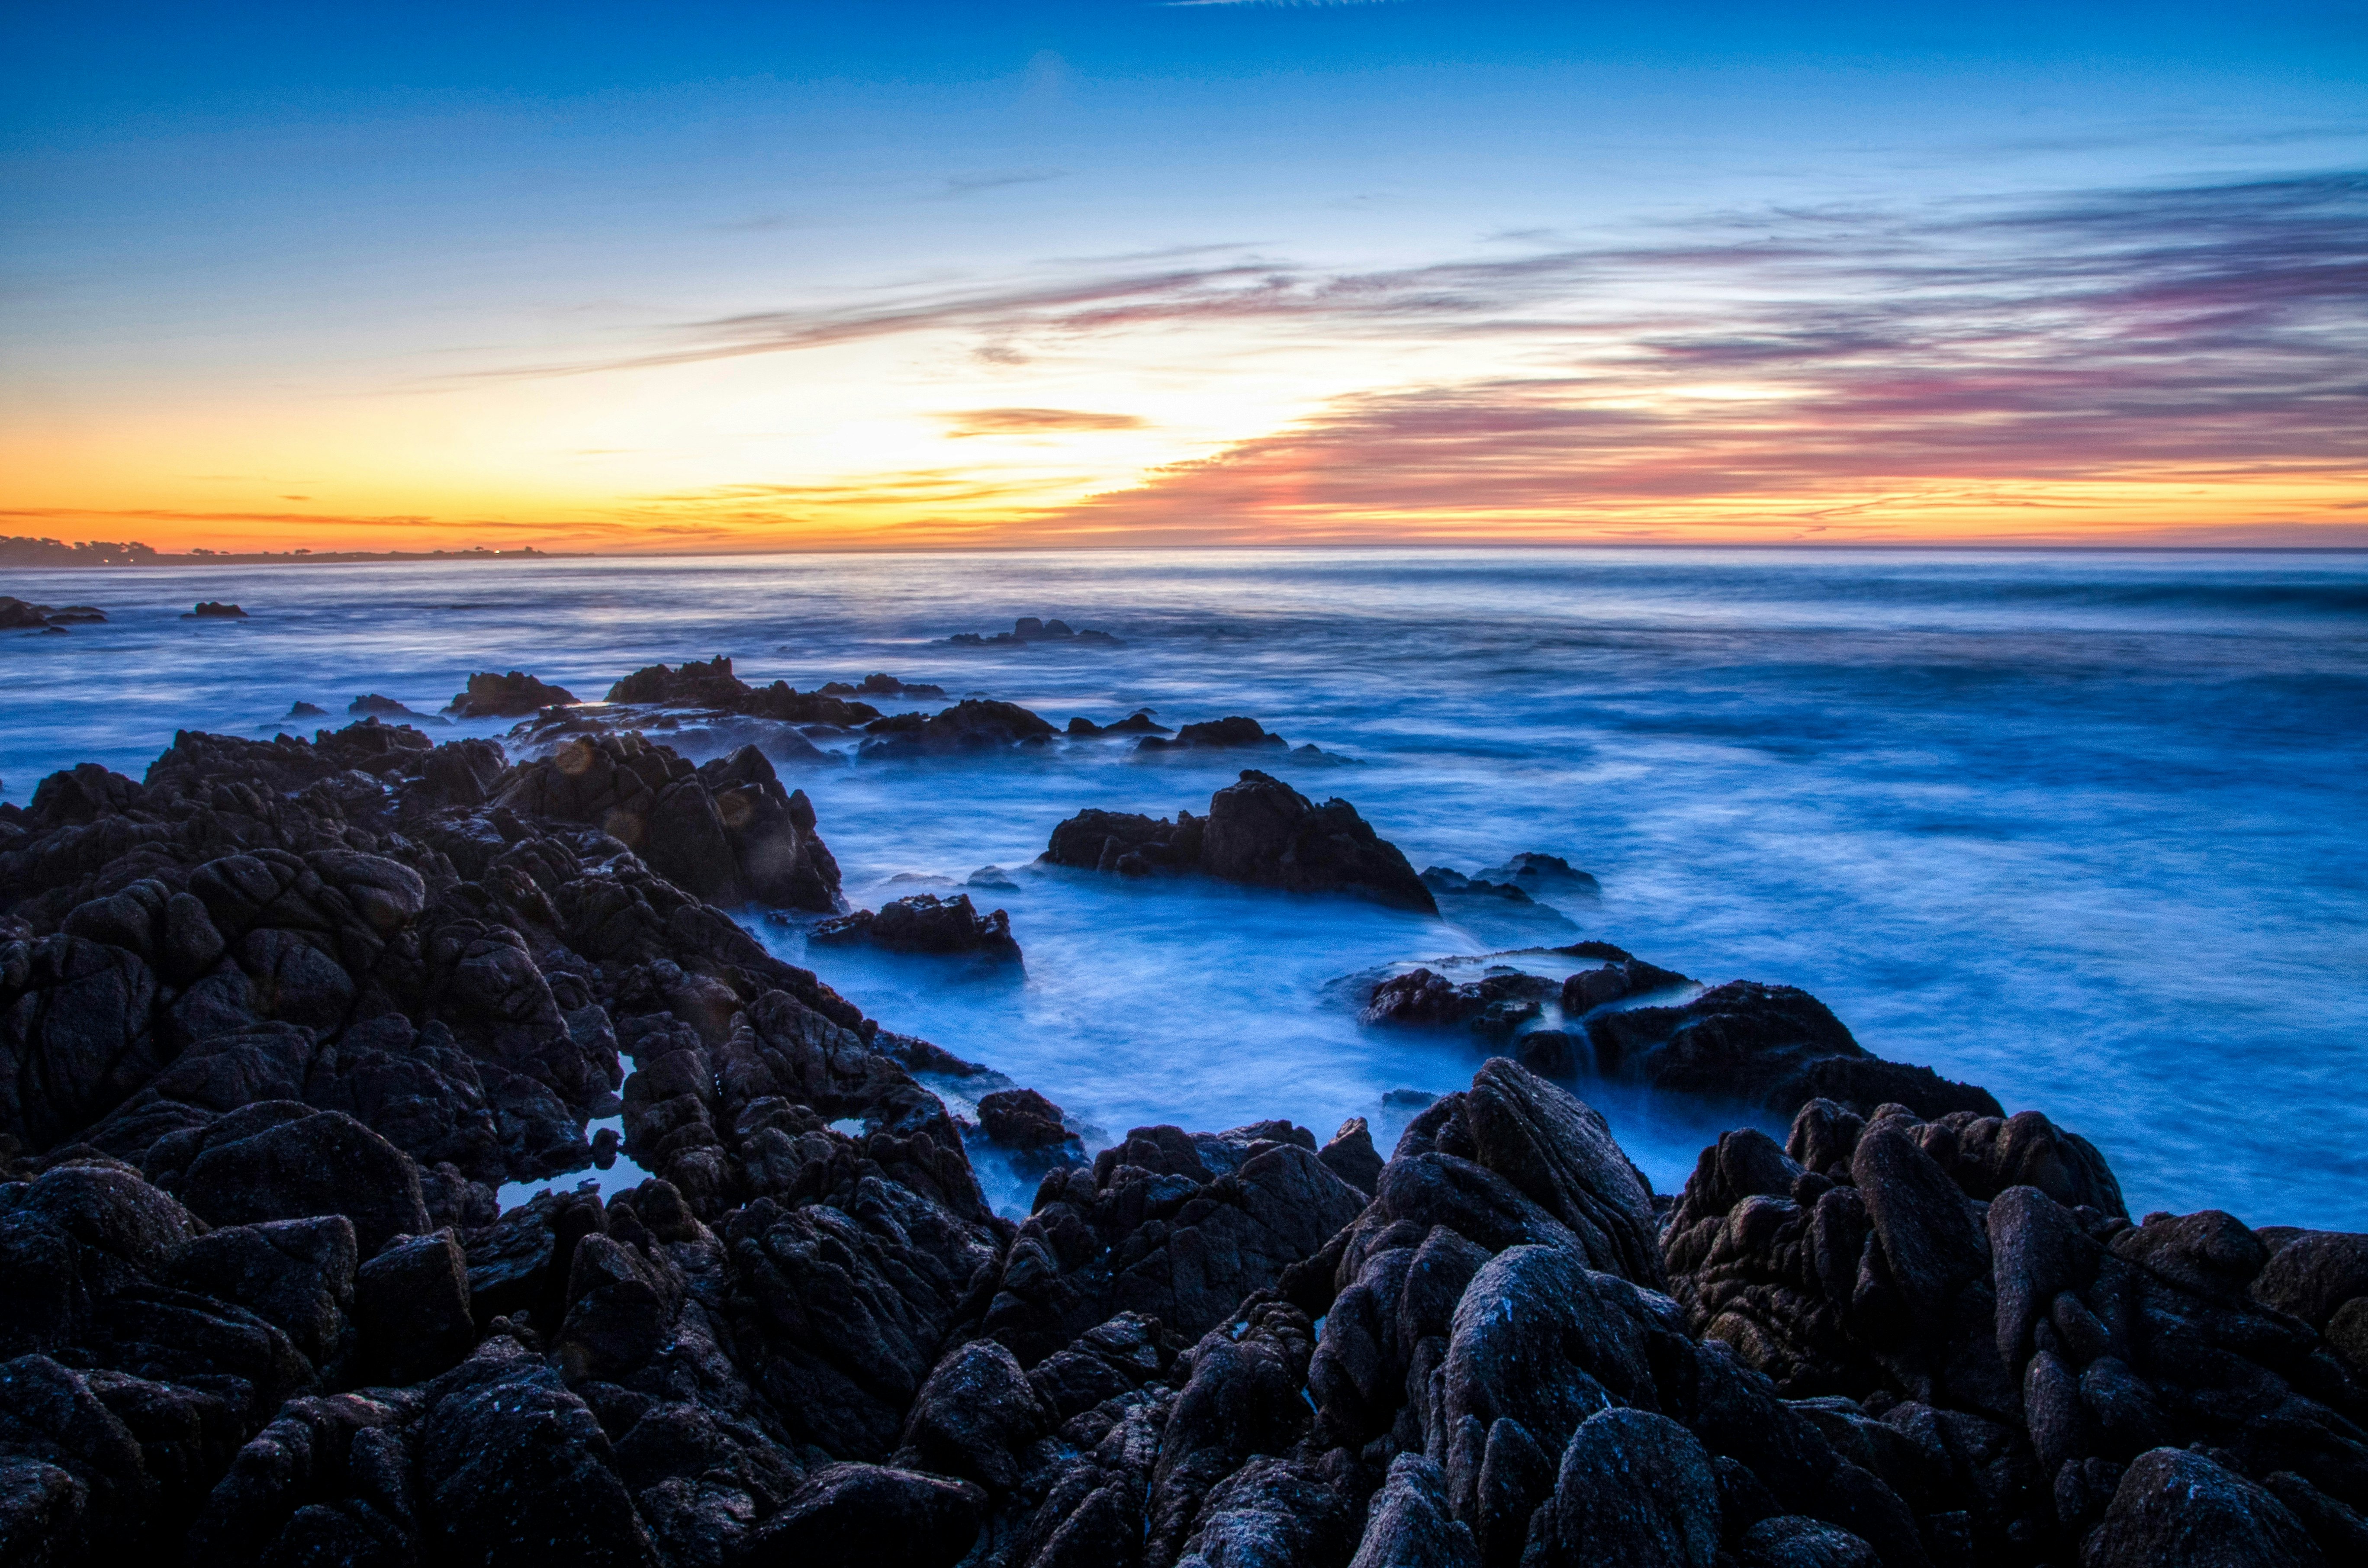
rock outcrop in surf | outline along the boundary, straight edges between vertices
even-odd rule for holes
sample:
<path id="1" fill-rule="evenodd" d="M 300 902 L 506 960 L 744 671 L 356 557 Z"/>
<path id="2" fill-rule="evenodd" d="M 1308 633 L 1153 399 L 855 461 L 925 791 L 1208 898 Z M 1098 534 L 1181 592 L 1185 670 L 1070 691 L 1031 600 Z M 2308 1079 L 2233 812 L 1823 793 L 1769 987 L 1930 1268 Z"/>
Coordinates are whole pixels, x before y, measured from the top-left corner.
<path id="1" fill-rule="evenodd" d="M 1042 861 L 1136 878 L 1166 872 L 1197 872 L 1222 881 L 1303 892 L 1346 892 L 1425 913 L 1437 913 L 1435 899 L 1395 846 L 1381 838 L 1348 801 L 1337 798 L 1317 806 L 1286 784 L 1261 771 L 1243 770 L 1236 783 L 1215 791 L 1205 818 L 1180 811 L 1173 820 L 1090 809 L 1055 826 Z"/>

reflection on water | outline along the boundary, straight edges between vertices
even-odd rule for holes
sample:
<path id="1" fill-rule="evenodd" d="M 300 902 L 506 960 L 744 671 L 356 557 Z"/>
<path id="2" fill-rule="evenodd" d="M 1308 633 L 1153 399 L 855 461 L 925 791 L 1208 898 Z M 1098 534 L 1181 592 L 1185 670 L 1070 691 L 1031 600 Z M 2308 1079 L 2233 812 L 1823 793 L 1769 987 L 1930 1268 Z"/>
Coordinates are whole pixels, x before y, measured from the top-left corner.
<path id="1" fill-rule="evenodd" d="M 1806 986 L 1873 1048 L 2042 1108 L 2104 1146 L 2137 1208 L 2224 1206 L 2252 1221 L 2367 1227 L 2368 1104 L 2356 1088 L 2368 1060 L 2368 908 L 2360 782 L 2368 702 L 2368 562 L 2341 555 L 2055 555 L 1569 551 L 1036 554 L 43 574 L 8 591 L 106 607 L 110 624 L 0 643 L 0 793 L 21 802 L 44 771 L 92 757 L 137 774 L 178 726 L 266 733 L 299 698 L 342 712 L 363 691 L 438 708 L 476 668 L 521 668 L 594 698 L 635 665 L 730 653 L 748 678 L 808 686 L 877 670 L 1106 722 L 1149 704 L 1169 723 L 1242 712 L 1359 765 L 1273 767 L 1311 795 L 1344 794 L 1415 861 L 1471 871 L 1531 848 L 1565 856 L 1603 881 L 1550 937 L 1497 910 L 1455 906 L 1442 922 L 1350 903 L 1021 870 L 994 894 L 1028 953 L 1024 981 L 945 983 L 938 969 L 834 949 L 810 961 L 879 1017 L 1008 1073 L 1113 1135 L 1149 1119 L 1213 1129 L 1282 1113 L 1327 1135 L 1345 1115 L 1367 1115 L 1384 1148 L 1408 1112 L 1381 1104 L 1387 1089 L 1454 1087 L 1477 1059 L 1463 1043 L 1360 1031 L 1342 979 L 1385 964 L 1589 936 L 1710 982 L 1743 976 Z M 1199 811 L 1234 765 L 1198 756 L 1140 762 L 1118 741 L 985 764 L 808 763 L 797 771 L 860 903 L 1032 859 L 1053 824 L 1083 806 Z M 1590 1090 L 1657 1187 L 1673 1185 L 1727 1112 Z M 960 651 L 931 641 L 1029 614 L 1110 629 L 1125 647 Z M 254 619 L 217 625 L 176 619 L 195 598 L 240 601 Z M 761 938 L 794 957 L 800 934 L 752 920 Z"/>

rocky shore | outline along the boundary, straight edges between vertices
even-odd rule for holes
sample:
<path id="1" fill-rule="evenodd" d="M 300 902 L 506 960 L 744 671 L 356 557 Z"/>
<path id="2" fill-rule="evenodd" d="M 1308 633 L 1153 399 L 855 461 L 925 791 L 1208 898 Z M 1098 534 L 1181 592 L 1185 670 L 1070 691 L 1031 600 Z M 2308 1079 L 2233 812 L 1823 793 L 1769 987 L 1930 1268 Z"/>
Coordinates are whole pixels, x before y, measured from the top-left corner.
<path id="1" fill-rule="evenodd" d="M 1560 950 L 1568 971 L 1541 985 L 1415 971 L 1374 990 L 1375 1023 L 1452 1028 L 1553 1006 L 1567 1061 L 1487 1059 L 1383 1152 L 1359 1119 L 1327 1138 L 1281 1120 L 1216 1131 L 1144 1126 L 1088 1156 L 1045 1085 L 986 1095 L 969 1127 L 917 1078 L 979 1071 L 877 1021 L 746 934 L 728 908 L 845 912 L 814 808 L 752 746 L 697 767 L 642 732 L 587 728 L 529 759 L 370 719 L 302 741 L 181 733 L 139 781 L 85 764 L 0 815 L 0 1562 L 842 1564 L 878 1568 L 1546 1568 L 1551 1565 L 2330 1564 L 2368 1560 L 2368 1235 L 2248 1227 L 2221 1212 L 2132 1217 L 2100 1152 L 2042 1115 L 1868 1054 L 1816 999 L 1776 986 L 1707 989 L 1600 944 Z M 1086 869 L 1192 872 L 1429 903 L 1433 893 L 1352 809 L 1247 773 L 1201 819 L 1083 814 L 1057 830 L 1048 859 Z M 1790 1136 L 1724 1135 L 1677 1194 L 1656 1194 L 1573 1087 L 1586 1067 L 1790 1111 Z M 845 699 L 748 687 L 718 664 L 655 676 L 617 700 L 806 710 Z M 591 1166 L 590 1122 L 614 1116 L 646 1181 L 612 1196 L 557 1189 L 504 1211 L 497 1190 Z M 878 737 L 922 752 L 1039 744 L 1034 729 L 987 704 Z M 939 900 L 857 924 L 865 940 L 981 940 L 974 909 Z M 972 1156 L 998 1148 L 1043 1169 L 1024 1221 L 983 1199 Z M 489 705 L 552 691 L 491 676 Z"/>

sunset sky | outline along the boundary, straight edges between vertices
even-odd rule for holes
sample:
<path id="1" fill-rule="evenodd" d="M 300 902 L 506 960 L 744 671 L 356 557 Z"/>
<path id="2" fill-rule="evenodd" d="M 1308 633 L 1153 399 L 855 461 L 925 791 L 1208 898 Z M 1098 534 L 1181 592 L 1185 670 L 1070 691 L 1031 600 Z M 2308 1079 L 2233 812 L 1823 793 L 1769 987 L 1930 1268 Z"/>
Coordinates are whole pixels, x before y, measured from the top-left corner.
<path id="1" fill-rule="evenodd" d="M 0 22 L 0 532 L 239 548 L 639 550 L 1452 540 L 1946 540 L 2368 544 L 2368 17 L 2361 4 L 1905 6 L 1748 5 L 1247 4 L 126 6 L 12 4 Z"/>

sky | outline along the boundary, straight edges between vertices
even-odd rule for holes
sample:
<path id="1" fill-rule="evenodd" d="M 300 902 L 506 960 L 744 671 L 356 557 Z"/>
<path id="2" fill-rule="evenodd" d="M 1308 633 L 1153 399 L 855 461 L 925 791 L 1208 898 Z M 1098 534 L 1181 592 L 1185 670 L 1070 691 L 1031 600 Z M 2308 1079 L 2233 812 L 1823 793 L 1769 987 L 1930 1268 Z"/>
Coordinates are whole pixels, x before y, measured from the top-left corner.
<path id="1" fill-rule="evenodd" d="M 1885 6 L 1200 3 L 150 6 L 0 2 L 0 534 L 144 540 L 160 548 L 632 551 L 1480 541 L 2368 544 L 2368 4 Z"/>

